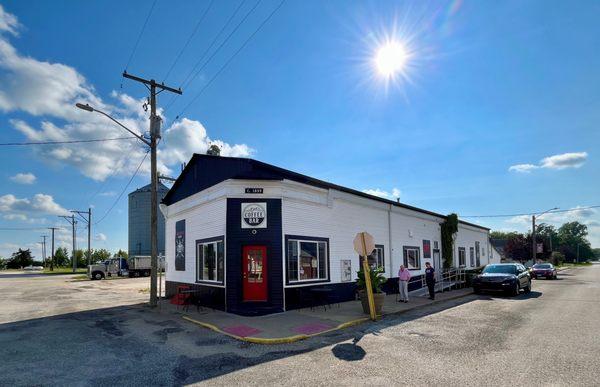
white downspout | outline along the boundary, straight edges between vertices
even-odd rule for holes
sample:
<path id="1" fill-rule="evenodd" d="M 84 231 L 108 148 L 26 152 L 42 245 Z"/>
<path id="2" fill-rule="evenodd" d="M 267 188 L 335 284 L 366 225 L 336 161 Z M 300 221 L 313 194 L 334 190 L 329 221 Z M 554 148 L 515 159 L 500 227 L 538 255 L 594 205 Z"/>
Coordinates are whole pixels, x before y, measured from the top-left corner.
<path id="1" fill-rule="evenodd" d="M 388 213 L 388 232 L 389 254 L 389 266 L 390 266 L 388 279 L 393 277 L 393 254 L 392 239 L 391 218 L 392 206 L 390 203 Z"/>

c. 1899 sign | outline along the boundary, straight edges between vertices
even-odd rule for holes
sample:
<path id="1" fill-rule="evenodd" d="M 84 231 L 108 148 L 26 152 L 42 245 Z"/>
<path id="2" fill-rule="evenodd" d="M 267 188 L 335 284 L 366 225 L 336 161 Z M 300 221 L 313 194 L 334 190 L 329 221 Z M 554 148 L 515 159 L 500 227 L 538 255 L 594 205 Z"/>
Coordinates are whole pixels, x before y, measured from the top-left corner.
<path id="1" fill-rule="evenodd" d="M 267 204 L 263 202 L 258 203 L 242 203 L 241 210 L 241 228 L 267 228 Z"/>

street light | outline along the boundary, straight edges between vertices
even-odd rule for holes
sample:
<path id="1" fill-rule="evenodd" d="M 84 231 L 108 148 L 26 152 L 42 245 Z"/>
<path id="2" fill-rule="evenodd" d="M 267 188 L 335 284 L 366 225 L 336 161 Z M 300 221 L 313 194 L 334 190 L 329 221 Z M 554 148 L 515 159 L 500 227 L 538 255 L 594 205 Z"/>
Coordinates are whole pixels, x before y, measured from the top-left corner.
<path id="1" fill-rule="evenodd" d="M 535 229 L 536 229 L 536 214 L 532 215 L 532 265 L 536 264 L 537 252 L 536 233 Z M 537 215 L 539 217 L 538 218 L 547 213 L 551 211 L 557 210 L 560 208 L 556 207 L 547 210 Z"/>
<path id="2" fill-rule="evenodd" d="M 159 118 L 154 115 L 154 108 L 151 118 L 150 142 L 131 130 L 108 114 L 100 110 L 94 108 L 87 104 L 76 103 L 76 107 L 89 112 L 96 112 L 106 117 L 130 133 L 145 144 L 150 147 L 151 153 L 151 235 L 151 274 L 150 297 L 150 306 L 157 306 L 157 273 L 158 267 L 156 246 L 157 244 L 157 196 L 157 185 L 158 175 L 156 171 L 157 164 L 156 159 L 157 138 L 160 138 Z M 154 101 L 154 93 L 153 95 L 153 103 Z"/>

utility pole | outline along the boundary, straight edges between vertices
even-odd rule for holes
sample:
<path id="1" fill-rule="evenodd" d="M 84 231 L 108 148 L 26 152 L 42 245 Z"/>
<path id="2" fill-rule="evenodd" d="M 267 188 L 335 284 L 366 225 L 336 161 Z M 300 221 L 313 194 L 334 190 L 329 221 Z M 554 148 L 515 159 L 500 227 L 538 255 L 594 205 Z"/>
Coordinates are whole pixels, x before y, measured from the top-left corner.
<path id="1" fill-rule="evenodd" d="M 75 255 L 76 245 L 76 224 L 77 222 L 74 215 L 69 216 L 59 216 L 61 217 L 68 221 L 72 226 L 72 268 L 74 274 L 76 272 L 77 264 Z"/>
<path id="2" fill-rule="evenodd" d="M 54 250 L 55 230 L 59 228 L 55 227 L 49 227 L 49 228 L 51 231 L 51 250 L 50 267 L 50 271 L 53 271 L 54 265 L 54 255 L 55 251 Z"/>
<path id="3" fill-rule="evenodd" d="M 46 235 L 42 235 L 43 240 L 42 243 L 42 255 L 43 259 L 44 267 L 46 266 Z"/>
<path id="4" fill-rule="evenodd" d="M 158 268 L 157 251 L 158 234 L 157 225 L 157 215 L 158 199 L 157 188 L 158 184 L 157 163 L 157 143 L 160 136 L 160 117 L 156 115 L 156 104 L 157 88 L 160 89 L 159 93 L 165 90 L 171 92 L 181 95 L 182 93 L 181 89 L 176 89 L 166 86 L 162 83 L 160 84 L 156 83 L 154 79 L 149 80 L 128 74 L 127 72 L 123 72 L 123 77 L 142 83 L 150 90 L 150 106 L 151 110 L 150 119 L 150 140 L 151 162 L 151 273 L 150 296 L 150 306 L 155 307 L 157 304 L 157 272 Z"/>
<path id="5" fill-rule="evenodd" d="M 536 238 L 536 218 L 534 214 L 532 217 L 532 266 L 536 264 L 537 247 Z"/>
<path id="6" fill-rule="evenodd" d="M 83 221 L 87 223 L 87 229 L 88 233 L 87 238 L 87 265 L 89 266 L 91 263 L 91 229 L 92 221 L 91 223 L 92 216 L 92 212 L 91 207 L 86 211 L 80 211 L 74 210 L 70 212 L 75 213 L 83 220 Z M 87 215 L 87 219 L 85 216 L 83 215 Z"/>

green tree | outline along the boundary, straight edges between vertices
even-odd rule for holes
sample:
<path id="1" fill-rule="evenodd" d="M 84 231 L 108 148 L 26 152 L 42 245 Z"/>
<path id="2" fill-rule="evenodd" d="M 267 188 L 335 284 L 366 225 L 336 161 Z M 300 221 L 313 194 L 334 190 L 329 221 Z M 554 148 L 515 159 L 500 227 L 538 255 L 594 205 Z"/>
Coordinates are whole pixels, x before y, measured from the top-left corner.
<path id="1" fill-rule="evenodd" d="M 24 250 L 19 248 L 17 252 L 13 253 L 11 257 L 7 263 L 7 268 L 14 269 L 19 269 L 33 264 L 33 257 L 31 253 L 30 249 Z"/>
<path id="2" fill-rule="evenodd" d="M 531 258 L 531 238 L 524 235 L 516 232 L 508 237 L 507 242 L 504 249 L 506 256 L 512 260 L 521 262 L 525 262 Z"/>
<path id="3" fill-rule="evenodd" d="M 112 256 L 115 257 L 121 257 L 127 259 L 128 257 L 128 252 L 120 249 Z"/>
<path id="4" fill-rule="evenodd" d="M 600 248 L 596 248 L 592 249 L 594 256 L 592 259 L 592 260 L 596 261 L 600 260 Z"/>
<path id="5" fill-rule="evenodd" d="M 104 261 L 110 258 L 111 254 L 108 250 L 104 249 L 101 249 L 97 250 L 93 250 L 92 255 L 92 263 L 95 263 Z"/>
<path id="6" fill-rule="evenodd" d="M 54 258 L 54 266 L 57 267 L 68 267 L 70 262 L 68 251 L 66 247 L 60 247 L 55 251 Z"/>
<path id="7" fill-rule="evenodd" d="M 7 267 L 8 260 L 0 256 L 0 270 L 4 270 L 8 268 Z"/>
<path id="8" fill-rule="evenodd" d="M 558 230 L 559 251 L 565 255 L 566 260 L 572 262 L 576 260 L 579 255 L 579 261 L 583 261 L 593 258 L 593 252 L 590 244 L 587 239 L 588 231 L 586 225 L 576 221 L 563 224 Z"/>
<path id="9" fill-rule="evenodd" d="M 79 249 L 75 250 L 75 258 L 76 264 L 78 268 L 83 268 L 87 267 L 87 250 L 86 250 Z"/>
<path id="10" fill-rule="evenodd" d="M 519 234 L 518 232 L 514 231 L 507 232 L 501 231 L 491 231 L 490 234 L 490 239 L 506 240 Z"/>

